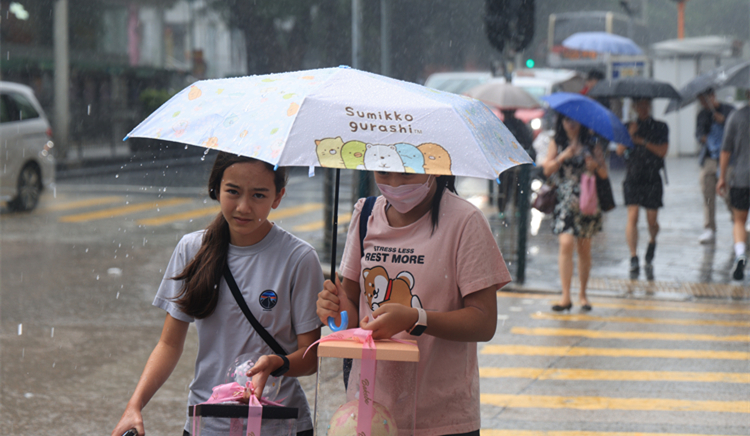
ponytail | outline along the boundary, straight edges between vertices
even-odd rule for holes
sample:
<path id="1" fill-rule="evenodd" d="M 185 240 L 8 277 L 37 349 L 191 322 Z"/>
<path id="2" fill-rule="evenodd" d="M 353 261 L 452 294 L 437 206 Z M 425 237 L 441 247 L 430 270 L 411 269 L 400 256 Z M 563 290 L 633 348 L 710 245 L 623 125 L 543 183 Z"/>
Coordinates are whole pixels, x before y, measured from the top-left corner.
<path id="1" fill-rule="evenodd" d="M 438 225 L 440 210 L 440 205 L 443 194 L 446 189 L 452 193 L 457 194 L 455 186 L 455 176 L 438 176 L 436 179 L 437 187 L 431 203 L 431 210 L 432 234 L 433 234 Z"/>
<path id="2" fill-rule="evenodd" d="M 211 315 L 216 307 L 219 295 L 219 288 L 227 263 L 230 240 L 229 226 L 222 213 L 219 213 L 210 225 L 206 228 L 200 249 L 181 273 L 170 279 L 184 282 L 174 301 L 185 314 L 197 319 L 202 319 Z M 210 198 L 218 201 L 224 171 L 229 167 L 237 163 L 249 163 L 262 162 L 274 175 L 274 183 L 277 195 L 285 187 L 288 179 L 288 173 L 286 168 L 281 167 L 274 170 L 274 166 L 256 159 L 223 152 L 219 152 L 209 176 L 208 187 Z"/>

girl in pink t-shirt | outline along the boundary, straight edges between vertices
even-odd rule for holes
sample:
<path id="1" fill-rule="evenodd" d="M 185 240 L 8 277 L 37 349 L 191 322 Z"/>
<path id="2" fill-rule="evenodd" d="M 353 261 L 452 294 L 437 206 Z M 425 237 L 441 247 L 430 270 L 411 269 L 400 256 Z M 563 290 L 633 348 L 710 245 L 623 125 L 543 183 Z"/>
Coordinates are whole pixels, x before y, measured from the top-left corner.
<path id="1" fill-rule="evenodd" d="M 340 311 L 349 311 L 349 328 L 360 326 L 373 332 L 374 339 L 394 337 L 417 340 L 420 351 L 418 378 L 416 427 L 419 436 L 464 435 L 479 435 L 479 381 L 476 342 L 488 341 L 494 336 L 497 318 L 496 290 L 510 282 L 510 275 L 485 217 L 475 206 L 455 194 L 454 177 L 406 173 L 375 172 L 375 179 L 383 195 L 377 198 L 368 222 L 367 232 L 361 252 L 359 234 L 359 218 L 364 199 L 355 206 L 340 269 L 344 281 L 335 284 L 327 280 L 317 302 L 317 314 L 324 323 L 330 315 L 340 322 Z M 368 315 L 372 315 L 374 321 L 368 322 Z"/>

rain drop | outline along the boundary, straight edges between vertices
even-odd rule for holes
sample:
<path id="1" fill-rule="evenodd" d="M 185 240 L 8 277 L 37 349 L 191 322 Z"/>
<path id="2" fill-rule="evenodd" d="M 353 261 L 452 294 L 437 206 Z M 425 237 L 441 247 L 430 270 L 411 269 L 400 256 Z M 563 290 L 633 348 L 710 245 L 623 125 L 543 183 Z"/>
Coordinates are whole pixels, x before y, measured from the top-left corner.
<path id="1" fill-rule="evenodd" d="M 96 279 L 97 281 L 101 278 L 100 277 L 99 275 L 96 275 Z"/>
<path id="2" fill-rule="evenodd" d="M 87 248 L 86 247 L 85 252 L 88 253 L 89 249 Z"/>
<path id="3" fill-rule="evenodd" d="M 119 174 L 117 174 L 116 173 L 115 178 L 119 178 Z"/>
<path id="4" fill-rule="evenodd" d="M 120 292 L 117 292 L 116 297 L 116 299 L 119 299 Z"/>
<path id="5" fill-rule="evenodd" d="M 18 324 L 18 333 L 19 337 L 21 334 L 22 336 L 23 328 L 22 324 Z"/>
<path id="6" fill-rule="evenodd" d="M 51 336 L 49 337 L 54 338 L 54 332 L 55 328 L 53 326 L 51 329 Z"/>
<path id="7" fill-rule="evenodd" d="M 91 105 L 87 105 L 87 115 L 90 115 L 91 111 Z"/>
<path id="8" fill-rule="evenodd" d="M 24 397 L 28 399 L 32 398 L 35 395 L 32 393 L 28 392 L 24 394 Z"/>
<path id="9" fill-rule="evenodd" d="M 52 367 L 54 368 L 56 366 L 56 362 L 53 362 Z"/>

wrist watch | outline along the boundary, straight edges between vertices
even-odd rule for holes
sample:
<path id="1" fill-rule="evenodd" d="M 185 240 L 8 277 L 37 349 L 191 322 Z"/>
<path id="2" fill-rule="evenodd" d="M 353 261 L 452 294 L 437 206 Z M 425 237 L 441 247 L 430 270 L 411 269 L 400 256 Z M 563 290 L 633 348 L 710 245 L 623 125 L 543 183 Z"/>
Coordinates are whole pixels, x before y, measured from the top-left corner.
<path id="1" fill-rule="evenodd" d="M 283 360 L 283 364 L 279 368 L 269 374 L 274 377 L 279 377 L 283 375 L 289 371 L 290 367 L 290 363 L 288 359 L 285 355 L 277 354 L 275 355 L 279 357 Z"/>
<path id="2" fill-rule="evenodd" d="M 427 318 L 426 311 L 421 308 L 415 308 L 418 312 L 418 319 L 412 328 L 408 331 L 410 335 L 416 336 L 420 336 L 424 332 L 427 327 Z"/>

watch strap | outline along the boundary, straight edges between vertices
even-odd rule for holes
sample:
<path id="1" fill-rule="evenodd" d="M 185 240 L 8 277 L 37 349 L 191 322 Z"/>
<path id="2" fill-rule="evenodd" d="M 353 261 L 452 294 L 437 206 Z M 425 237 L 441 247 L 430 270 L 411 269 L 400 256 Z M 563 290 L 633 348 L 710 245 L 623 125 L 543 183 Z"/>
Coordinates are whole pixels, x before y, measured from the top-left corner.
<path id="1" fill-rule="evenodd" d="M 270 375 L 275 377 L 279 377 L 283 375 L 289 371 L 290 367 L 290 363 L 288 359 L 285 355 L 279 354 L 276 355 L 279 357 L 283 360 L 283 365 L 278 368 L 274 371 L 270 373 Z"/>
<path id="2" fill-rule="evenodd" d="M 418 319 L 414 326 L 409 330 L 409 333 L 414 336 L 418 336 L 423 333 L 427 326 L 427 318 L 426 311 L 421 308 L 415 308 L 418 312 Z"/>

